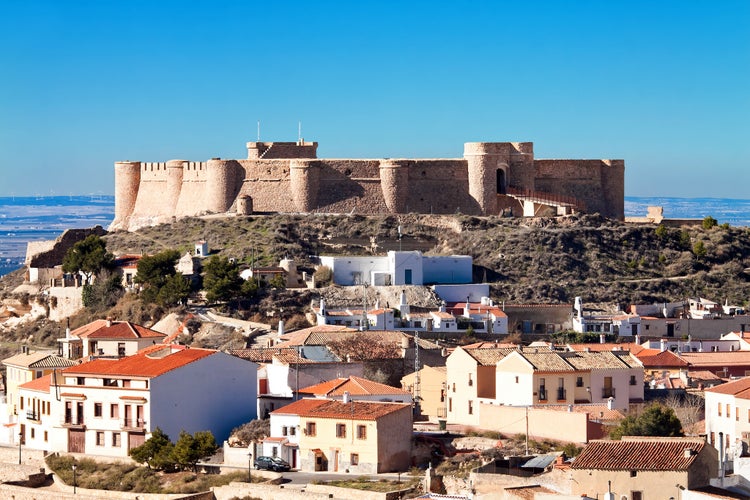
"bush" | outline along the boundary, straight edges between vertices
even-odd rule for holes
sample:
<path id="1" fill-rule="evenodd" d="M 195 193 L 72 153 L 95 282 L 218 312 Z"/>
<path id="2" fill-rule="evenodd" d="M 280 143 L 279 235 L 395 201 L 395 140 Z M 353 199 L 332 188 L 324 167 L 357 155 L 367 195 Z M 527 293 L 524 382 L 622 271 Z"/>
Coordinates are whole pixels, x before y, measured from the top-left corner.
<path id="1" fill-rule="evenodd" d="M 718 225 L 718 221 L 714 218 L 710 216 L 706 216 L 703 220 L 702 223 L 702 227 L 707 230 L 712 228 Z"/>
<path id="2" fill-rule="evenodd" d="M 313 274 L 316 286 L 317 287 L 322 287 L 329 286 L 332 282 L 332 270 L 327 266 L 319 266 Z"/>

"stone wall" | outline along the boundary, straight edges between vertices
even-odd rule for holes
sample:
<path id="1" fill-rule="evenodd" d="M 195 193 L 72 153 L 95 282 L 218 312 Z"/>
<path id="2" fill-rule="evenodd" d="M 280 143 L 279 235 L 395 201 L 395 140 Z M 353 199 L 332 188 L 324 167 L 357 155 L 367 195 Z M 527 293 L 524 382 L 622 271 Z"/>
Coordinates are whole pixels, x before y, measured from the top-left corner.
<path id="1" fill-rule="evenodd" d="M 270 143 L 248 142 L 248 158 L 240 160 L 211 159 L 206 163 L 174 160 L 164 163 L 119 162 L 115 164 L 115 219 L 110 228 L 131 230 L 147 225 L 170 221 L 172 217 L 192 216 L 206 213 L 245 212 L 244 206 L 252 206 L 256 212 L 308 212 L 378 214 L 387 213 L 419 213 L 493 215 L 505 211 L 520 214 L 518 201 L 505 195 L 508 189 L 545 192 L 581 200 L 588 211 L 619 219 L 624 217 L 624 163 L 620 160 L 533 160 L 533 143 L 466 143 L 463 158 L 449 159 L 316 159 L 317 143 Z"/>

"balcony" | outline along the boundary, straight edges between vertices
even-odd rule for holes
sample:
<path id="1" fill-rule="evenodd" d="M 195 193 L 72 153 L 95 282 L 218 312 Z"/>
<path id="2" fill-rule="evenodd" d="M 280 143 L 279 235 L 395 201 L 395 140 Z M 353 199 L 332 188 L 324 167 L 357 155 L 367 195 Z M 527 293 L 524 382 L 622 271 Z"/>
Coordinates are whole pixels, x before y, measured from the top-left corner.
<path id="1" fill-rule="evenodd" d="M 437 410 L 437 417 L 440 418 L 446 418 L 447 416 L 447 408 L 443 407 L 439 407 Z"/>
<path id="2" fill-rule="evenodd" d="M 540 387 L 538 392 L 539 400 L 541 401 L 545 401 L 548 399 L 548 395 L 546 390 L 544 387 Z"/>
<path id="3" fill-rule="evenodd" d="M 145 420 L 141 419 L 123 419 L 121 426 L 121 430 L 136 430 L 140 431 L 145 430 L 145 424 L 146 426 Z"/>
<path id="4" fill-rule="evenodd" d="M 602 391 L 602 398 L 610 398 L 610 397 L 614 398 L 615 396 L 615 389 L 613 388 L 603 388 Z"/>
<path id="5" fill-rule="evenodd" d="M 567 400 L 566 395 L 566 390 L 563 388 L 558 388 L 557 391 L 557 401 L 565 401 Z"/>
<path id="6" fill-rule="evenodd" d="M 41 416 L 39 413 L 32 410 L 28 410 L 26 414 L 26 419 L 31 421 L 35 421 L 37 422 L 41 421 Z"/>
<path id="7" fill-rule="evenodd" d="M 84 420 L 83 416 L 73 417 L 67 416 L 63 422 L 61 422 L 62 427 L 69 428 L 74 428 L 81 429 L 85 428 Z"/>

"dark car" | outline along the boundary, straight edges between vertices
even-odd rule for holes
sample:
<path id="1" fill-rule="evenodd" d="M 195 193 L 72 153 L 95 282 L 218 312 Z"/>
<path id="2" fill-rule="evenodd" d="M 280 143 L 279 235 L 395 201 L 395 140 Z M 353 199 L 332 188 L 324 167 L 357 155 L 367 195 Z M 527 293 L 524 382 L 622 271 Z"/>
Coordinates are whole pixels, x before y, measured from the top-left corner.
<path id="1" fill-rule="evenodd" d="M 254 465 L 256 469 L 272 470 L 276 472 L 289 471 L 290 469 L 290 464 L 287 462 L 277 457 L 260 456 L 255 459 Z"/>

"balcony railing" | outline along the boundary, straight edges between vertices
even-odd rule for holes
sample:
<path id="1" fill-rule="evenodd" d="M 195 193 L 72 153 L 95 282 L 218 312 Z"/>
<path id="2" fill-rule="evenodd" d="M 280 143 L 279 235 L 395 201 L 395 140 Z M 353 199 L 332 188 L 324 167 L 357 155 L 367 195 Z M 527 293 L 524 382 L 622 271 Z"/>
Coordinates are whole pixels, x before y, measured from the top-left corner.
<path id="1" fill-rule="evenodd" d="M 542 387 L 542 388 L 539 389 L 538 394 L 539 396 L 539 400 L 547 400 L 548 398 L 546 389 Z"/>
<path id="2" fill-rule="evenodd" d="M 82 427 L 85 425 L 83 416 L 79 416 L 75 417 L 66 417 L 62 423 L 62 426 L 67 427 Z"/>
<path id="3" fill-rule="evenodd" d="M 40 421 L 41 417 L 39 413 L 38 413 L 33 410 L 28 410 L 26 414 L 26 416 L 27 420 Z"/>
<path id="4" fill-rule="evenodd" d="M 560 401 L 565 401 L 566 399 L 566 390 L 563 388 L 558 388 L 557 391 L 557 400 Z"/>
<path id="5" fill-rule="evenodd" d="M 145 420 L 141 419 L 123 419 L 122 424 L 122 429 L 141 429 L 145 428 Z"/>
<path id="6" fill-rule="evenodd" d="M 606 398 L 615 397 L 615 389 L 613 388 L 603 388 L 602 391 L 602 398 Z"/>
<path id="7" fill-rule="evenodd" d="M 440 418 L 446 418 L 447 416 L 447 408 L 443 407 L 439 407 L 437 410 L 437 417 Z"/>

